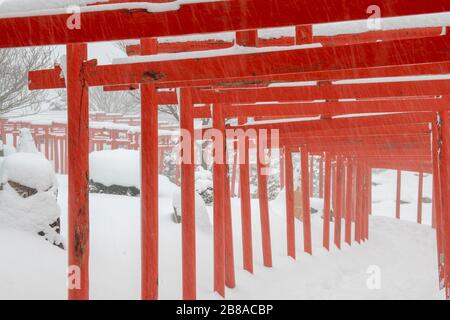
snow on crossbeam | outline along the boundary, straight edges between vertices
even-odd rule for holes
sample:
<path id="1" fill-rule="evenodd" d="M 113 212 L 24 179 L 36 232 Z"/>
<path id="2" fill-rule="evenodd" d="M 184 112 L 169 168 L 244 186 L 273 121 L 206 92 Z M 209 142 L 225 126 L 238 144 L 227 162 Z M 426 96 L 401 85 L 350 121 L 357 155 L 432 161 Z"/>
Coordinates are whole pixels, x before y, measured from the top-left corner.
<path id="1" fill-rule="evenodd" d="M 364 19 L 368 19 L 367 8 L 374 4 L 372 0 L 341 0 L 332 2 L 325 0 L 232 0 L 228 1 L 196 3 L 182 5 L 180 10 L 151 13 L 144 9 L 138 10 L 119 10 L 86 12 L 82 13 L 82 28 L 78 30 L 68 30 L 67 25 L 67 20 L 71 15 L 66 13 L 53 15 L 49 12 L 43 16 L 34 16 L 12 17 L 0 19 L 0 29 L 2 33 L 0 40 L 0 48 L 13 47 L 119 40 L 218 32 L 278 27 Z M 444 12 L 450 11 L 450 3 L 446 0 L 439 0 L 412 3 L 407 0 L 387 0 L 379 5 L 384 17 L 391 17 Z M 304 10 L 312 5 L 316 10 Z M 171 4 L 156 4 L 160 6 L 166 6 Z M 115 4 L 105 5 L 109 8 Z"/>

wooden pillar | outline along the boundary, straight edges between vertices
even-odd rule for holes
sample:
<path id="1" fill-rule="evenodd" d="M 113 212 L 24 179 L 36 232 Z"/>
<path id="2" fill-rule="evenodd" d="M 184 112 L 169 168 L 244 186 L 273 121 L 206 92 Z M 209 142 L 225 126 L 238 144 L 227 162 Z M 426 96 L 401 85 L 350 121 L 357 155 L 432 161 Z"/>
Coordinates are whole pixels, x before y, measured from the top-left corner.
<path id="1" fill-rule="evenodd" d="M 342 170 L 343 166 L 343 160 L 341 156 L 337 156 L 336 159 L 336 208 L 334 214 L 335 214 L 334 229 L 334 242 L 337 248 L 341 249 L 341 229 L 342 207 L 342 191 L 343 193 L 342 186 L 343 174 Z"/>
<path id="2" fill-rule="evenodd" d="M 236 188 L 237 170 L 237 159 L 238 155 L 237 150 L 237 144 L 235 141 L 233 144 L 233 162 L 232 173 L 231 192 L 231 197 L 234 198 L 236 194 Z"/>
<path id="3" fill-rule="evenodd" d="M 397 170 L 397 180 L 396 199 L 396 218 L 399 219 L 401 218 L 401 171 L 399 170 Z"/>
<path id="4" fill-rule="evenodd" d="M 154 300 L 158 299 L 158 204 L 158 177 L 159 167 L 158 144 L 154 142 L 158 140 L 158 106 L 156 90 L 153 84 L 142 84 L 141 87 L 141 295 L 143 300 Z"/>
<path id="5" fill-rule="evenodd" d="M 271 244 L 270 223 L 269 214 L 268 197 L 267 174 L 267 164 L 262 162 L 266 161 L 265 157 L 265 153 L 264 144 L 260 139 L 262 139 L 258 133 L 257 162 L 258 186 L 259 200 L 260 210 L 261 232 L 262 242 L 263 256 L 264 266 L 268 267 L 272 267 L 272 253 Z"/>
<path id="6" fill-rule="evenodd" d="M 290 149 L 286 148 L 284 157 L 285 163 L 285 175 L 286 181 L 285 185 L 286 191 L 286 222 L 287 228 L 286 232 L 287 236 L 287 255 L 295 259 L 296 258 L 295 245 L 295 216 L 294 209 L 295 211 L 294 202 L 294 182 L 293 171 L 292 154 Z"/>
<path id="7" fill-rule="evenodd" d="M 363 173 L 364 177 L 363 190 L 362 196 L 363 198 L 362 207 L 363 205 L 362 212 L 362 241 L 366 241 L 368 238 L 368 186 L 368 182 L 367 167 L 366 163 L 363 163 Z"/>
<path id="8" fill-rule="evenodd" d="M 234 253 L 232 221 L 231 199 L 230 192 L 230 185 L 228 175 L 227 173 L 225 176 L 226 181 L 225 196 L 225 233 L 225 283 L 228 288 L 235 288 L 236 284 L 235 276 L 234 259 Z"/>
<path id="9" fill-rule="evenodd" d="M 188 150 L 182 149 L 183 153 L 181 163 L 181 194 L 182 228 L 182 261 L 183 269 L 182 273 L 183 283 L 183 299 L 188 300 L 196 300 L 196 236 L 195 213 L 195 174 L 194 151 L 194 130 L 193 109 L 192 94 L 189 88 L 180 88 L 180 127 L 182 131 L 183 146 Z"/>
<path id="10" fill-rule="evenodd" d="M 441 126 L 440 145 L 440 173 L 442 209 L 441 219 L 442 227 L 441 225 L 442 233 L 442 246 L 443 258 L 441 253 L 440 260 L 443 260 L 445 271 L 444 271 L 446 299 L 450 299 L 450 206 L 449 202 L 450 196 L 450 189 L 448 183 L 450 176 L 450 169 L 449 165 L 450 159 L 450 127 L 448 111 L 444 111 L 439 114 L 442 122 Z"/>
<path id="11" fill-rule="evenodd" d="M 330 224 L 331 190 L 331 157 L 330 153 L 325 153 L 325 173 L 324 196 L 324 206 L 323 229 L 323 245 L 325 249 L 329 250 L 330 246 Z"/>
<path id="12" fill-rule="evenodd" d="M 324 161 L 323 156 L 321 156 L 319 162 L 319 195 L 318 193 L 319 198 L 323 199 L 324 195 Z"/>
<path id="13" fill-rule="evenodd" d="M 422 203 L 423 199 L 423 172 L 421 172 L 419 173 L 418 184 L 418 198 L 417 217 L 417 222 L 420 224 L 422 224 L 422 211 L 423 207 Z"/>
<path id="14" fill-rule="evenodd" d="M 243 260 L 244 270 L 253 273 L 253 260 L 252 237 L 252 227 L 251 206 L 250 183 L 250 174 L 249 143 L 249 139 L 246 135 L 243 141 L 240 142 L 239 153 L 244 153 L 240 155 L 240 168 L 239 172 L 240 176 L 240 192 L 241 210 L 242 230 Z M 239 124 L 245 124 L 245 119 L 239 119 Z"/>
<path id="15" fill-rule="evenodd" d="M 213 164 L 214 172 L 213 178 L 214 192 L 214 290 L 223 297 L 225 297 L 225 214 L 224 206 L 226 182 L 225 178 L 226 172 L 226 168 L 224 164 L 224 160 L 223 158 L 218 161 L 215 159 Z M 223 105 L 219 104 L 215 104 L 213 108 L 213 126 L 216 131 L 222 135 L 222 136 L 216 138 L 214 149 L 215 154 L 215 158 L 218 158 L 218 153 L 222 152 L 222 156 L 224 157 L 224 141 L 225 123 L 223 113 Z"/>
<path id="16" fill-rule="evenodd" d="M 68 189 L 68 242 L 69 274 L 69 289 L 68 296 L 70 300 L 84 300 L 89 299 L 89 194 L 89 104 L 88 88 L 84 80 L 80 78 L 83 62 L 87 60 L 87 44 L 68 44 L 67 49 L 67 90 L 68 112 L 69 168 Z M 71 284 L 70 279 L 80 279 Z"/>
<path id="17" fill-rule="evenodd" d="M 307 253 L 312 254 L 311 232 L 310 209 L 309 179 L 309 168 L 308 163 L 309 159 L 307 147 L 305 146 L 301 148 L 301 165 L 302 201 L 303 230 L 304 240 L 304 251 Z"/>
<path id="18" fill-rule="evenodd" d="M 332 162 L 332 171 L 331 178 L 332 176 L 331 187 L 331 204 L 333 209 L 333 213 L 335 216 L 336 206 L 336 162 Z"/>
<path id="19" fill-rule="evenodd" d="M 345 217 L 345 242 L 351 246 L 352 226 L 352 206 L 353 200 L 352 202 L 353 184 L 353 168 L 352 159 L 348 158 L 346 168 L 346 184 Z"/>
<path id="20" fill-rule="evenodd" d="M 439 279 L 439 284 L 442 288 L 445 283 L 445 274 L 443 244 L 442 214 L 442 195 L 441 191 L 440 170 L 439 159 L 440 137 L 440 133 L 436 124 L 433 124 L 432 129 L 432 145 L 433 175 L 433 214 L 436 226 L 437 254 L 438 267 Z"/>
<path id="21" fill-rule="evenodd" d="M 362 236 L 362 227 L 363 203 L 363 199 L 362 195 L 364 186 L 363 185 L 364 183 L 363 168 L 361 160 L 358 160 L 357 164 L 356 177 L 356 191 L 355 195 L 356 199 L 355 220 L 355 241 L 361 244 Z"/>

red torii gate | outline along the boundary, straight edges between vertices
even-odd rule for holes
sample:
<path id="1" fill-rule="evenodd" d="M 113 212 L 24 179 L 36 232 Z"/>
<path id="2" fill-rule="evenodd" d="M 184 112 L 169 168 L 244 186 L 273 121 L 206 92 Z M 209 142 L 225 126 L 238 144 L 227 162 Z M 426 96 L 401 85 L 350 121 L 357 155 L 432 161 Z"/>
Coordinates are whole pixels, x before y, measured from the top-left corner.
<path id="1" fill-rule="evenodd" d="M 84 13 L 82 17 L 88 19 L 87 30 L 93 31 L 92 26 L 88 21 L 95 21 L 95 32 L 86 32 L 86 29 L 78 34 L 74 33 L 69 34 L 64 28 L 57 25 L 66 19 L 67 15 L 44 17 L 43 18 L 33 17 L 20 19 L 16 18 L 6 19 L 0 19 L 0 26 L 2 27 L 11 25 L 11 23 L 16 23 L 15 28 L 25 33 L 17 39 L 13 39 L 9 33 L 0 42 L 0 47 L 19 46 L 37 44 L 42 44 L 65 43 L 81 41 L 98 41 L 102 37 L 108 37 L 109 40 L 144 37 L 141 33 L 143 30 L 138 29 L 140 23 L 145 20 L 143 17 L 149 14 L 142 15 L 142 12 L 138 12 L 134 17 L 135 21 L 131 21 L 126 19 L 122 20 L 122 24 L 128 23 L 135 27 L 129 28 L 124 28 L 125 32 L 113 28 L 109 30 L 112 33 L 101 33 L 97 32 L 98 28 L 98 22 L 104 21 L 101 18 L 110 17 L 117 17 L 122 14 L 115 11 L 107 13 L 103 12 L 88 13 Z M 294 25 L 300 23 L 300 16 L 296 16 L 292 8 L 300 8 L 297 1 L 295 4 L 288 1 L 279 2 L 273 0 L 269 5 L 267 1 L 247 0 L 249 1 L 231 1 L 231 4 L 199 4 L 187 6 L 183 6 L 177 15 L 173 13 L 163 13 L 157 18 L 172 19 L 166 21 L 175 21 L 175 15 L 178 20 L 183 14 L 192 13 L 196 9 L 202 8 L 204 10 L 211 9 L 205 16 L 211 17 L 213 13 L 219 15 L 226 13 L 230 18 L 229 14 L 233 14 L 230 21 L 223 19 L 220 25 L 214 25 L 214 31 L 246 29 L 253 29 L 257 27 L 267 26 Z M 72 125 L 68 130 L 72 133 L 79 133 L 83 140 L 88 140 L 81 132 L 87 122 L 86 112 L 87 108 L 87 86 L 83 85 L 105 85 L 112 84 L 103 77 L 99 77 L 109 83 L 101 84 L 96 84 L 92 82 L 94 78 L 89 78 L 91 74 L 85 73 L 83 81 L 87 81 L 84 83 L 80 83 L 78 78 L 80 70 L 90 71 L 95 72 L 95 70 L 89 70 L 89 65 L 83 66 L 83 62 L 86 58 L 86 47 L 78 44 L 68 45 L 68 81 L 67 88 L 69 92 L 68 98 L 69 102 L 69 112 Z M 71 190 L 76 190 L 70 195 L 75 196 L 78 194 L 77 200 L 82 203 L 76 203 L 72 202 L 70 206 L 73 220 L 70 221 L 72 226 L 78 226 L 83 225 L 82 229 L 74 228 L 75 234 L 70 234 L 70 239 L 79 239 L 75 251 L 75 265 L 80 265 L 83 272 L 87 272 L 87 260 L 88 246 L 86 247 L 87 242 L 88 230 L 86 223 L 87 209 L 86 205 L 87 201 L 86 197 L 81 195 L 85 188 L 83 185 L 87 182 L 83 181 L 81 177 L 87 177 L 87 165 L 85 161 L 87 157 L 78 164 L 73 166 L 75 159 L 71 159 L 71 166 L 72 172 L 68 172 L 76 175 L 72 177 Z M 302 23 L 308 23 L 323 22 L 324 19 L 335 21 L 358 18 L 363 16 L 364 12 L 358 13 L 358 8 L 366 8 L 369 1 L 364 1 L 342 1 L 334 3 L 335 9 L 341 11 L 336 11 L 336 16 L 323 18 L 330 15 L 324 15 L 324 17 L 314 16 L 309 12 L 305 13 L 301 16 L 303 19 Z M 431 4 L 421 4 L 407 5 L 401 1 L 391 1 L 386 7 L 385 16 L 395 16 L 405 14 L 436 12 L 448 10 L 448 3 L 441 1 L 436 1 Z M 191 25 L 186 26 L 185 32 L 181 30 L 175 25 L 166 25 L 164 29 L 155 29 L 150 32 L 153 34 L 146 34 L 146 36 L 155 36 L 168 35 L 187 33 L 194 33 L 194 30 L 202 32 L 206 32 L 208 27 L 202 26 L 196 22 Z M 194 94 L 188 89 L 182 89 L 180 103 L 182 110 L 191 111 L 194 101 Z M 31 22 L 36 22 L 36 25 L 40 25 L 43 21 L 47 21 L 46 27 L 50 26 L 52 29 L 47 30 L 51 36 L 46 37 L 34 37 L 37 28 L 27 29 L 26 25 L 32 25 Z M 151 106 L 155 109 L 157 99 L 153 85 L 142 84 L 143 94 L 147 93 L 148 97 L 144 97 L 143 101 L 148 101 Z M 435 92 L 438 91 L 437 95 L 447 94 L 442 92 L 447 85 L 444 81 L 441 88 L 440 86 L 434 92 L 430 87 L 423 91 L 419 90 L 421 96 L 434 95 Z M 83 290 L 79 292 L 74 292 L 71 298 L 86 298 L 87 278 L 87 273 L 83 273 Z M 420 56 L 415 56 L 410 59 L 408 57 L 404 63 L 409 64 L 434 63 L 434 61 L 424 60 Z M 442 61 L 448 61 L 448 55 L 444 55 L 440 57 L 433 57 L 438 61 L 436 66 L 432 66 L 441 73 L 447 73 L 441 68 L 446 65 L 441 64 Z M 395 69 L 389 69 L 386 73 L 382 73 L 386 76 L 391 75 L 404 75 L 406 72 L 405 68 L 399 68 L 395 67 Z M 152 82 L 157 79 L 144 79 L 139 79 L 131 81 L 122 79 L 112 80 L 112 82 L 117 81 L 117 84 L 139 83 L 150 80 Z M 192 117 L 188 117 L 188 112 L 182 112 L 186 114 L 186 118 L 182 121 L 183 127 L 188 129 L 193 134 L 192 121 Z M 80 155 L 87 155 L 86 148 L 84 141 L 76 146 L 71 151 L 71 155 L 76 154 L 72 151 L 80 151 Z M 220 111 L 217 113 L 213 112 L 213 117 L 217 116 L 216 126 L 223 131 L 223 116 Z M 444 133 L 448 131 L 448 115 L 446 110 L 440 112 L 443 122 Z M 193 167 L 188 165 L 183 172 L 185 179 L 193 178 L 192 171 L 188 171 Z M 439 133 L 443 137 L 444 147 L 443 151 L 447 158 L 449 153 L 447 142 L 448 137 Z M 149 164 L 154 164 L 151 154 L 143 152 L 143 164 L 147 159 Z M 442 174 L 445 179 L 448 175 L 446 161 L 441 161 L 442 165 Z M 274 71 L 262 69 L 259 72 L 262 78 L 269 74 L 278 74 Z M 142 225 L 149 227 L 145 231 L 149 230 L 151 225 L 152 227 L 156 226 L 154 213 L 150 215 L 152 223 Z M 186 230 L 189 225 L 189 221 L 193 221 L 188 218 L 187 224 L 183 224 L 183 230 L 192 236 L 193 228 Z M 175 73 L 174 76 L 175 81 L 169 84 L 176 87 L 176 81 L 184 81 L 186 85 L 191 85 L 196 83 L 188 83 L 189 79 L 177 80 Z M 440 51 L 445 53 L 448 48 L 448 40 L 444 37 L 442 50 Z M 387 97 L 394 97 L 405 96 L 401 90 L 396 93 L 387 94 Z M 249 74 L 248 70 L 239 70 L 244 71 L 233 77 L 244 77 Z M 150 178 L 155 175 L 154 171 L 148 173 L 144 169 L 143 176 Z M 388 50 L 388 46 L 382 47 L 373 45 L 373 50 Z M 284 10 L 267 10 L 271 5 L 284 8 Z M 149 244 L 153 249 L 155 241 L 150 241 L 155 239 L 144 238 L 144 242 L 149 240 Z M 154 289 L 155 279 L 149 279 L 148 285 Z M 267 56 L 261 57 L 263 54 L 256 55 L 261 58 L 261 64 L 266 59 L 272 62 Z M 264 10 L 260 8 L 263 14 L 258 13 L 258 6 L 264 5 L 267 6 Z M 187 297 L 193 294 L 191 285 L 188 287 Z M 192 207 L 190 208 L 183 205 L 183 210 L 188 209 L 184 212 L 193 212 Z M 188 195 L 190 191 L 189 187 L 183 189 L 183 194 Z M 231 95 L 220 94 L 222 99 L 227 99 Z M 149 116 L 144 123 L 152 124 L 152 120 Z M 154 131 L 147 131 L 148 137 L 154 136 Z M 447 213 L 446 201 L 443 201 L 444 213 Z M 348 68 L 359 68 L 357 63 L 354 65 L 348 65 Z M 339 52 L 333 51 L 332 59 L 340 56 L 336 56 Z M 227 79 L 234 76 L 226 73 L 223 78 Z M 212 98 L 209 92 L 206 97 L 210 97 L 217 103 L 215 95 Z M 328 71 L 325 68 L 319 68 L 316 72 Z M 416 96 L 418 90 L 411 90 L 413 96 Z M 333 79 L 338 76 L 339 72 L 332 74 Z M 421 67 L 413 71 L 420 74 Z M 78 217 L 76 211 L 72 210 L 76 208 L 80 209 Z M 358 78 L 364 73 L 356 72 Z M 257 98 L 251 102 L 257 102 L 262 100 Z M 373 67 L 378 67 L 382 66 L 374 63 Z M 63 30 L 57 33 L 56 28 L 59 28 Z M 347 12 L 343 16 L 338 12 Z M 188 71 L 192 66 L 186 65 Z M 283 79 L 283 75 L 280 75 L 278 79 Z M 81 105 L 81 110 L 75 111 Z M 149 253 L 156 254 L 151 249 Z M 153 150 L 149 147 L 148 151 L 151 152 Z M 274 79 L 271 75 L 267 78 Z M 350 93 L 349 97 L 355 98 Z M 247 19 L 241 19 L 244 15 Z M 20 25 L 26 26 L 20 29 Z M 375 73 L 367 72 L 367 75 Z M 143 143 L 143 149 L 147 146 Z M 328 70 L 329 74 L 334 71 Z M 448 191 L 444 189 L 443 194 Z M 245 10 L 241 9 L 246 5 Z M 253 10 L 246 10 L 250 7 Z M 98 68 L 92 65 L 91 65 L 92 68 Z M 175 67 L 180 68 L 181 64 Z M 266 94 L 273 94 L 271 91 Z M 148 217 L 144 213 L 143 217 Z M 323 8 L 327 7 L 325 3 Z M 364 69 L 366 72 L 370 69 Z M 78 128 L 75 126 L 81 124 Z M 441 183 L 443 188 L 445 184 Z M 195 263 L 193 266 L 195 272 Z M 445 256 L 450 257 L 447 253 Z M 137 16 L 141 18 L 137 20 Z M 201 22 L 201 18 L 197 21 Z M 309 76 L 305 74 L 301 76 Z M 305 98 L 307 100 L 313 98 Z M 221 235 L 221 239 L 225 238 Z M 246 56 L 241 59 L 246 59 Z M 427 68 L 427 71 L 432 70 Z M 229 104 L 229 101 L 224 102 Z M 448 160 L 443 157 L 443 160 Z M 356 54 L 354 50 L 353 55 Z M 217 287 L 218 291 L 221 289 Z M 97 20 L 93 19 L 94 16 Z M 261 18 L 267 18 L 265 20 Z M 144 31 L 147 33 L 150 31 Z M 382 97 L 382 95 L 376 97 Z M 245 99 L 243 96 L 241 99 Z M 72 135 L 74 138 L 76 135 Z M 154 196 L 154 194 L 148 196 Z M 198 15 L 197 11 L 195 14 Z M 411 46 L 413 45 L 411 41 Z M 191 249 L 196 250 L 191 247 Z"/>

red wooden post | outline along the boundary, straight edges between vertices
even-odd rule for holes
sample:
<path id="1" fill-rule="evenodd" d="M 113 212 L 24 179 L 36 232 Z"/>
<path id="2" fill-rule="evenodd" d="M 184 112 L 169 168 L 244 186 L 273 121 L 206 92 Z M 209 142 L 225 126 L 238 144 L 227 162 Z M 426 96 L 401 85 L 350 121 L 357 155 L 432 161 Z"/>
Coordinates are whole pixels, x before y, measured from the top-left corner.
<path id="1" fill-rule="evenodd" d="M 67 49 L 67 84 L 68 118 L 69 164 L 68 193 L 68 254 L 71 271 L 68 278 L 74 277 L 79 279 L 79 283 L 74 286 L 69 286 L 68 296 L 70 300 L 84 300 L 89 299 L 89 188 L 89 163 L 88 159 L 89 149 L 89 104 L 88 87 L 80 76 L 83 62 L 87 59 L 87 44 L 68 44 Z"/>
<path id="2" fill-rule="evenodd" d="M 422 210 L 423 192 L 423 172 L 420 172 L 419 174 L 418 187 L 418 199 L 417 218 L 417 222 L 420 224 L 422 224 Z"/>
<path id="3" fill-rule="evenodd" d="M 156 90 L 153 84 L 141 84 L 141 119 L 142 123 L 141 128 L 141 295 L 143 300 L 154 300 L 158 299 L 158 264 L 159 260 L 158 249 L 159 230 L 158 223 L 158 181 L 159 167 L 158 144 L 154 142 L 158 140 L 158 106 Z M 187 215 L 183 215 L 183 219 Z"/>
<path id="4" fill-rule="evenodd" d="M 268 197 L 267 176 L 267 164 L 264 162 L 266 161 L 264 143 L 260 139 L 262 138 L 258 134 L 257 159 L 258 189 L 260 210 L 261 232 L 262 241 L 263 257 L 264 266 L 268 267 L 272 267 L 272 256 L 271 241 L 270 226 Z"/>
<path id="5" fill-rule="evenodd" d="M 182 224 L 182 248 L 183 280 L 183 299 L 188 300 L 196 300 L 196 236 L 195 213 L 195 179 L 194 146 L 194 133 L 193 108 L 192 97 L 190 89 L 184 88 L 180 88 L 180 125 L 184 147 L 181 161 L 181 180 Z"/>
<path id="6" fill-rule="evenodd" d="M 290 149 L 285 149 L 285 153 L 284 157 L 285 161 L 285 170 L 286 184 L 285 182 L 286 190 L 286 206 L 287 240 L 287 252 L 289 257 L 296 258 L 295 245 L 295 227 L 294 188 L 293 166 L 292 159 L 292 154 Z"/>
<path id="7" fill-rule="evenodd" d="M 213 183 L 214 187 L 214 290 L 224 297 L 225 297 L 225 216 L 224 211 L 225 189 L 226 185 L 225 179 L 226 171 L 224 163 L 224 157 L 218 162 L 215 158 L 213 167 L 214 167 Z M 217 131 L 221 133 L 222 137 L 216 137 L 214 150 L 216 157 L 221 151 L 223 156 L 225 138 L 224 136 L 225 128 L 225 123 L 223 115 L 223 105 L 219 104 L 215 104 L 213 110 L 213 126 Z M 220 146 L 221 150 L 217 150 Z"/>
<path id="8" fill-rule="evenodd" d="M 310 209 L 309 179 L 310 174 L 308 169 L 309 169 L 308 163 L 309 159 L 308 155 L 308 151 L 305 147 L 301 147 L 301 166 L 302 200 L 302 208 L 303 224 L 304 246 L 304 251 L 307 253 L 312 254 L 311 232 Z"/>
<path id="9" fill-rule="evenodd" d="M 315 196 L 314 179 L 315 175 L 314 170 L 314 164 L 315 160 L 314 156 L 311 156 L 309 162 L 309 184 L 310 182 L 309 190 L 310 196 L 313 197 Z"/>
<path id="10" fill-rule="evenodd" d="M 251 206 L 250 186 L 249 153 L 249 138 L 245 137 L 243 141 L 240 142 L 239 153 L 244 153 L 240 155 L 240 168 L 239 172 L 240 176 L 240 196 L 241 206 L 242 234 L 243 256 L 243 261 L 244 269 L 253 274 L 253 260 L 252 237 L 252 229 Z M 245 119 L 239 119 L 239 123 L 242 124 L 246 122 Z"/>
<path id="11" fill-rule="evenodd" d="M 362 235 L 362 240 L 365 241 L 368 239 L 368 228 L 369 224 L 368 217 L 368 177 L 367 166 L 364 162 L 363 167 L 364 180 L 363 189 L 363 195 L 362 193 L 363 201 L 363 211 L 362 209 L 363 214 Z"/>
<path id="12" fill-rule="evenodd" d="M 401 170 L 397 170 L 397 180 L 396 199 L 396 218 L 399 219 L 400 219 L 401 215 L 400 216 L 401 210 Z"/>
<path id="13" fill-rule="evenodd" d="M 331 202 L 333 210 L 333 213 L 335 213 L 336 209 L 336 162 L 332 162 L 331 187 Z M 332 215 L 335 216 L 335 215 L 336 214 Z"/>
<path id="14" fill-rule="evenodd" d="M 228 176 L 226 173 L 225 177 L 226 181 L 225 196 L 224 202 L 225 202 L 225 260 L 225 283 L 228 288 L 235 288 L 236 284 L 235 276 L 234 261 L 234 248 L 233 241 L 232 220 L 232 216 L 230 190 L 230 185 Z"/>
<path id="15" fill-rule="evenodd" d="M 450 300 L 450 206 L 449 202 L 450 196 L 450 189 L 448 185 L 448 182 L 450 178 L 450 169 L 449 165 L 450 159 L 450 143 L 449 139 L 450 133 L 450 127 L 448 111 L 440 112 L 440 116 L 442 123 L 440 141 L 441 139 L 440 166 L 440 174 L 441 190 L 442 194 L 441 198 L 442 202 L 442 213 L 441 217 L 442 221 L 442 235 L 443 239 L 442 243 L 443 247 L 443 258 L 441 254 L 440 260 L 442 260 L 445 268 L 445 286 L 446 298 Z"/>
<path id="16" fill-rule="evenodd" d="M 334 214 L 335 219 L 334 224 L 334 242 L 337 248 L 341 249 L 341 229 L 342 207 L 342 199 L 343 201 L 342 192 L 342 186 L 343 174 L 342 170 L 343 166 L 343 160 L 341 156 L 337 156 L 336 159 L 336 208 Z"/>
<path id="17" fill-rule="evenodd" d="M 324 163 L 323 154 L 320 158 L 319 163 L 319 198 L 323 199 L 324 190 Z"/>
<path id="18" fill-rule="evenodd" d="M 439 161 L 440 133 L 438 132 L 438 128 L 436 124 L 433 124 L 432 129 L 432 144 L 433 174 L 433 214 L 436 225 L 437 254 L 438 260 L 439 283 L 442 289 L 444 285 L 445 279 L 445 273 L 443 249 L 443 241 L 442 214 L 442 196 L 441 189 L 440 172 Z"/>
<path id="19" fill-rule="evenodd" d="M 353 182 L 353 168 L 352 161 L 349 157 L 347 160 L 346 173 L 346 184 L 345 217 L 345 242 L 349 245 L 351 245 L 352 227 L 352 206 L 353 200 L 352 202 Z"/>
<path id="20" fill-rule="evenodd" d="M 362 161 L 358 160 L 357 164 L 356 177 L 356 191 L 355 195 L 356 199 L 355 220 L 355 239 L 360 245 L 362 238 L 362 230 L 363 200 L 362 196 L 364 185 L 364 181 Z"/>
<path id="21" fill-rule="evenodd" d="M 325 249 L 329 250 L 330 246 L 330 222 L 331 188 L 331 157 L 330 153 L 325 153 L 325 174 L 324 197 L 324 207 L 323 230 L 323 245 Z"/>
<path id="22" fill-rule="evenodd" d="M 231 193 L 231 197 L 233 197 L 234 199 L 236 192 L 236 188 L 237 170 L 237 158 L 238 156 L 236 142 L 234 142 L 233 145 L 233 161 L 232 174 Z"/>

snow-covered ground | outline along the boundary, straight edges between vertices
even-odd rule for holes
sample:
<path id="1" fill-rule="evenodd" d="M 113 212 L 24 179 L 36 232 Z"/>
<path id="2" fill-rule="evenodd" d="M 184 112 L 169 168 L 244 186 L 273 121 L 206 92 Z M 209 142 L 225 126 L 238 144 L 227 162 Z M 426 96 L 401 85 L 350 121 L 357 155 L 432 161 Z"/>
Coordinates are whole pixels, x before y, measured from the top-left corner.
<path id="1" fill-rule="evenodd" d="M 330 253 L 321 248 L 322 222 L 320 214 L 315 214 L 312 219 L 314 251 L 312 257 L 303 253 L 301 224 L 296 221 L 297 253 L 296 262 L 286 256 L 285 221 L 284 212 L 275 201 L 271 205 L 271 229 L 274 267 L 270 269 L 263 267 L 258 205 L 257 201 L 252 201 L 255 272 L 253 276 L 242 270 L 242 259 L 239 199 L 233 201 L 233 225 L 237 287 L 226 292 L 227 298 L 234 299 L 439 299 L 444 297 L 438 290 L 435 233 L 429 226 L 393 219 L 394 211 L 391 207 L 395 194 L 388 188 L 395 185 L 395 173 L 386 171 L 374 176 L 374 181 L 385 182 L 383 186 L 374 187 L 374 205 L 374 212 L 392 217 L 372 216 L 370 222 L 370 240 L 362 245 L 343 246 L 341 252 L 333 247 Z M 90 200 L 91 228 L 91 295 L 92 299 L 140 299 L 140 245 L 139 198 L 107 195 L 91 194 Z M 0 266 L 0 299 L 66 299 L 66 271 L 67 253 L 35 235 L 0 226 L 0 250 L 2 254 Z M 163 193 L 160 198 L 160 298 L 165 299 L 181 299 L 181 227 L 172 222 L 172 199 Z M 198 297 L 202 299 L 220 299 L 213 291 L 213 256 L 212 233 L 204 230 L 199 230 L 197 235 Z M 62 233 L 67 231 L 67 176 L 59 176 L 59 203 L 62 209 Z M 411 201 L 415 202 L 416 192 L 412 182 L 415 176 L 410 172 L 404 175 L 405 196 L 411 195 Z M 381 289 L 371 291 L 366 284 L 374 267 L 380 271 Z M 415 217 L 416 207 L 412 204 L 402 206 L 402 215 L 406 218 Z M 425 178 L 425 196 L 428 191 L 430 178 Z M 426 218 L 429 205 L 425 204 L 424 213 Z M 387 196 L 384 201 L 380 195 Z"/>

